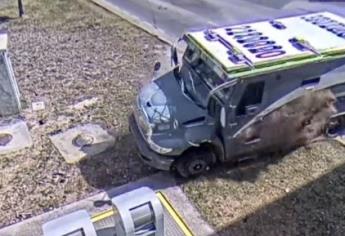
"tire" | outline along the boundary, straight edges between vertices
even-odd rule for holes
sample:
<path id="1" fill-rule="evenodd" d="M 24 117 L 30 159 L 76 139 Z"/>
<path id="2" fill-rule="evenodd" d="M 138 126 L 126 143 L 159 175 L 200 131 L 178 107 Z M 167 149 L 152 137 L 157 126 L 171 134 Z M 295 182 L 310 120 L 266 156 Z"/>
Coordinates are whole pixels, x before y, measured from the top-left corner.
<path id="1" fill-rule="evenodd" d="M 216 160 L 216 156 L 212 149 L 210 148 L 205 147 L 202 147 L 198 148 L 194 148 L 187 151 L 178 159 L 175 166 L 177 171 L 179 175 L 185 178 L 198 176 L 208 171 L 215 164 Z"/>
<path id="2" fill-rule="evenodd" d="M 330 121 L 326 130 L 326 135 L 330 138 L 334 138 L 340 135 L 341 135 L 342 132 L 344 132 L 345 126 L 345 116 L 341 116 L 339 117 L 335 117 L 337 118 L 333 119 Z"/>

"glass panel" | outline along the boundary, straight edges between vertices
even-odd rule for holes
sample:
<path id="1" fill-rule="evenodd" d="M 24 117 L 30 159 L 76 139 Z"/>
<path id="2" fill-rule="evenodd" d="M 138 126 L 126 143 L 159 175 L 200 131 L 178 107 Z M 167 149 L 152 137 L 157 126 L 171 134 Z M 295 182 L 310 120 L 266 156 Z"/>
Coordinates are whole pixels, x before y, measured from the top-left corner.
<path id="1" fill-rule="evenodd" d="M 256 105 L 261 104 L 264 90 L 264 81 L 260 81 L 262 82 L 259 82 L 248 84 L 244 92 L 240 102 L 237 108 L 236 114 L 239 115 L 246 115 L 246 110 L 248 106 Z"/>

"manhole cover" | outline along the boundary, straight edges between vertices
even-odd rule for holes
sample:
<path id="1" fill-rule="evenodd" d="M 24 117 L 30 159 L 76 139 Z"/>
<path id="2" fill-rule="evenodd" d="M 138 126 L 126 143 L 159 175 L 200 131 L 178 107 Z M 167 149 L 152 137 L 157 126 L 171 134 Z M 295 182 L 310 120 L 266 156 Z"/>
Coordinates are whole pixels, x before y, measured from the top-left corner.
<path id="1" fill-rule="evenodd" d="M 78 147 L 82 147 L 89 146 L 93 143 L 94 139 L 92 136 L 85 134 L 80 134 L 76 136 L 73 140 L 73 145 L 77 146 Z"/>
<path id="2" fill-rule="evenodd" d="M 13 136 L 11 134 L 5 133 L 0 133 L 0 146 L 5 146 L 12 140 Z"/>

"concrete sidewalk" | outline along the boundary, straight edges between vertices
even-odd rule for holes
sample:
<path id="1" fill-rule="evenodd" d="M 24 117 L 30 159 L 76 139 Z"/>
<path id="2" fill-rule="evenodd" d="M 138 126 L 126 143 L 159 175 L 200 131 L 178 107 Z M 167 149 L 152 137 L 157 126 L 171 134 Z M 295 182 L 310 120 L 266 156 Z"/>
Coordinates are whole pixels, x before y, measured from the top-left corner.
<path id="1" fill-rule="evenodd" d="M 7 227 L 0 229 L 0 236 L 38 236 L 43 234 L 41 227 L 45 223 L 56 218 L 82 209 L 87 210 L 90 215 L 95 215 L 108 209 L 111 207 L 107 205 L 100 207 L 93 206 L 95 201 L 108 200 L 115 196 L 135 189 L 141 187 L 146 186 L 156 191 L 160 191 L 166 195 L 176 211 L 180 213 L 184 220 L 195 235 L 201 236 L 205 235 L 214 235 L 214 230 L 203 220 L 198 212 L 189 201 L 181 189 L 177 186 L 174 178 L 168 173 L 159 173 L 152 176 L 144 178 L 132 183 L 110 189 L 109 190 L 100 192 L 90 197 L 54 210 Z"/>

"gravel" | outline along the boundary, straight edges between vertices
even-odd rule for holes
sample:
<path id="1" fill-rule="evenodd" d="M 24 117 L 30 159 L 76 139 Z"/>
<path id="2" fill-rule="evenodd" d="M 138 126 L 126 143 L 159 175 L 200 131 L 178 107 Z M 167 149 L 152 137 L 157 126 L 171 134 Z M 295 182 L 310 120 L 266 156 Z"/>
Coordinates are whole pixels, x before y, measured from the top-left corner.
<path id="1" fill-rule="evenodd" d="M 153 64 L 166 50 L 165 45 L 157 39 L 117 17 L 113 16 L 84 0 L 77 1 L 63 0 L 37 0 L 35 1 L 24 1 L 26 13 L 25 19 L 17 19 L 16 0 L 0 5 L 0 28 L 9 30 L 10 54 L 25 108 L 22 114 L 30 129 L 34 144 L 31 148 L 7 155 L 0 156 L 0 226 L 8 225 L 85 197 L 100 190 L 123 184 L 156 172 L 141 163 L 128 130 L 127 118 L 131 110 L 137 89 L 146 78 L 150 78 Z M 67 165 L 49 140 L 49 135 L 77 125 L 90 122 L 99 124 L 110 132 L 116 139 L 116 145 L 107 152 L 82 162 L 78 165 Z M 44 102 L 44 110 L 33 110 L 30 105 L 34 102 Z M 94 101 L 86 105 L 80 106 L 86 100 Z"/>

